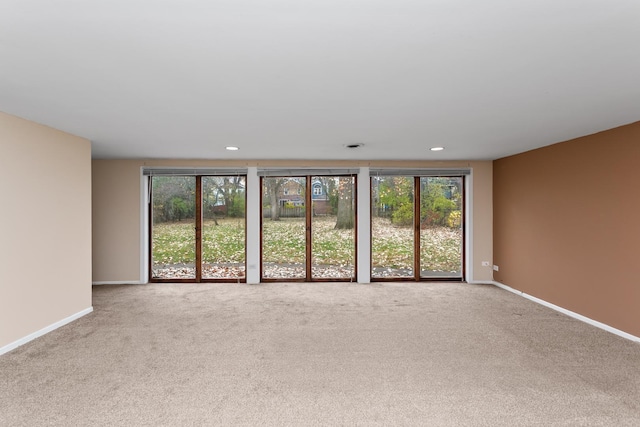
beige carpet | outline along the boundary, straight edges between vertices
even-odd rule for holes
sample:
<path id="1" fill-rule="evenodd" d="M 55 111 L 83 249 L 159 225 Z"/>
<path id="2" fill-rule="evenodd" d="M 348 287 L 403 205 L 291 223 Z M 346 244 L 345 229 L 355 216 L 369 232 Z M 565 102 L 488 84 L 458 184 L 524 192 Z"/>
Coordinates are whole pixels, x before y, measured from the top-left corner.
<path id="1" fill-rule="evenodd" d="M 147 426 L 246 425 L 357 425 L 502 426 L 529 425 L 640 426 L 640 345 L 567 317 L 495 287 L 454 283 L 395 283 L 364 285 L 337 283 L 248 285 L 228 284 L 162 284 L 94 287 L 94 313 L 0 357 L 0 426 L 82 425 Z"/>

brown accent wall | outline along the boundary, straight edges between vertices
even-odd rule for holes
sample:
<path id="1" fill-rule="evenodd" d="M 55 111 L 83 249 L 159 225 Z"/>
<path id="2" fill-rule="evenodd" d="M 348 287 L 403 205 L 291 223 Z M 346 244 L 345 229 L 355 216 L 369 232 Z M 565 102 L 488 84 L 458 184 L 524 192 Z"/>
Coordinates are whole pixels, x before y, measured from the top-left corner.
<path id="1" fill-rule="evenodd" d="M 640 121 L 629 125 L 494 161 L 493 173 L 494 263 L 500 270 L 494 273 L 494 279 L 513 288 L 636 336 L 640 334 Z"/>
<path id="2" fill-rule="evenodd" d="M 12 345 L 32 334 L 91 308 L 91 146 L 88 140 L 78 137 L 4 113 L 0 113 L 0 210 L 0 342 L 0 348 Z"/>

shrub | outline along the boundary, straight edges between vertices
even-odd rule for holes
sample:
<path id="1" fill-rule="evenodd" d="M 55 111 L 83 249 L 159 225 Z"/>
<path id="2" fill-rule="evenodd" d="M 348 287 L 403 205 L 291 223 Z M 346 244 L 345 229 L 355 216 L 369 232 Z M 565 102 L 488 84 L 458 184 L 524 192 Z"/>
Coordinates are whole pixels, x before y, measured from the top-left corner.
<path id="1" fill-rule="evenodd" d="M 457 206 L 455 202 L 447 198 L 441 193 L 441 189 L 437 187 L 437 191 L 432 190 L 422 199 L 421 206 L 422 213 L 421 224 L 422 227 L 438 226 L 443 226 L 447 225 L 447 220 L 451 212 L 455 210 Z"/>
<path id="2" fill-rule="evenodd" d="M 175 220 L 179 221 L 189 216 L 189 207 L 185 201 L 181 198 L 177 197 L 173 197 L 170 201 L 169 206 L 168 204 L 169 211 L 167 216 L 169 220 Z"/>
<path id="3" fill-rule="evenodd" d="M 451 211 L 447 217 L 446 222 L 448 227 L 451 228 L 459 228 L 461 224 L 462 215 L 460 210 L 453 210 L 455 211 Z"/>
<path id="4" fill-rule="evenodd" d="M 409 226 L 413 225 L 414 217 L 414 209 L 412 203 L 404 203 L 392 213 L 391 220 L 392 224 L 399 226 Z"/>

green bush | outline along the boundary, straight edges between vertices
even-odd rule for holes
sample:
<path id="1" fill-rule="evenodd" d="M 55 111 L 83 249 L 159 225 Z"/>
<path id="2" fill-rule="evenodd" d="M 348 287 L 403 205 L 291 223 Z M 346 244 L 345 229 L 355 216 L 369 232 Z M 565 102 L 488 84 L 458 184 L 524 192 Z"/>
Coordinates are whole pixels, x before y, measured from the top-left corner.
<path id="1" fill-rule="evenodd" d="M 414 209 L 412 203 L 404 203 L 399 206 L 392 214 L 391 221 L 393 225 L 400 226 L 409 226 L 413 225 L 414 217 Z"/>
<path id="2" fill-rule="evenodd" d="M 447 225 L 447 219 L 452 211 L 456 210 L 457 206 L 455 202 L 446 198 L 441 192 L 431 192 L 421 200 L 421 209 L 423 213 L 421 220 L 421 225 L 424 227 L 439 226 L 443 226 Z"/>
<path id="3" fill-rule="evenodd" d="M 234 197 L 230 200 L 231 204 L 227 208 L 227 215 L 231 217 L 240 218 L 245 217 L 245 198 L 243 193 L 241 195 Z"/>
<path id="4" fill-rule="evenodd" d="M 190 212 L 189 206 L 187 204 L 182 198 L 177 197 L 173 197 L 170 201 L 169 206 L 168 204 L 169 211 L 167 216 L 169 220 L 179 221 L 189 216 Z"/>

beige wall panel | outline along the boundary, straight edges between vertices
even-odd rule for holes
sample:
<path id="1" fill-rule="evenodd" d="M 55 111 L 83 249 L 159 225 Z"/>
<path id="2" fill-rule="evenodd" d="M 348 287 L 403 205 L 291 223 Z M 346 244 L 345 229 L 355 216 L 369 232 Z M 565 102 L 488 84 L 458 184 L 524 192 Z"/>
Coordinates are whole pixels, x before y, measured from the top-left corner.
<path id="1" fill-rule="evenodd" d="M 93 198 L 92 202 L 93 228 L 93 282 L 113 281 L 124 282 L 139 282 L 141 267 L 140 251 L 141 245 L 141 188 L 140 175 L 142 162 L 134 160 L 93 160 L 92 165 Z"/>
<path id="2" fill-rule="evenodd" d="M 491 267 L 482 266 L 482 261 L 487 261 L 491 264 L 493 257 L 493 190 L 492 186 L 493 170 L 492 162 L 472 162 L 473 170 L 473 196 L 472 194 L 473 224 L 472 247 L 473 275 L 472 279 L 475 281 L 485 282 L 493 280 L 493 272 Z"/>
<path id="3" fill-rule="evenodd" d="M 493 223 L 491 195 L 492 191 L 492 161 L 472 162 L 392 161 L 310 161 L 302 160 L 277 161 L 245 160 L 241 161 L 201 160 L 175 160 L 154 159 L 150 160 L 93 160 L 93 260 L 94 282 L 137 282 L 141 280 L 140 271 L 141 260 L 140 181 L 141 167 L 246 167 L 250 166 L 267 167 L 365 167 L 446 168 L 469 167 L 474 171 L 473 197 L 475 206 L 473 210 L 473 223 L 475 232 L 472 246 L 474 265 L 474 276 L 469 280 L 486 281 L 492 280 L 491 270 L 480 265 L 482 260 L 492 260 L 492 237 L 491 228 Z"/>
<path id="4" fill-rule="evenodd" d="M 31 334 L 91 307 L 91 148 L 88 140 L 74 136 L 13 116 L 0 113 L 0 194 L 2 198 L 0 256 L 0 347 L 6 346 Z"/>
<path id="5" fill-rule="evenodd" d="M 640 336 L 640 264 L 637 257 L 640 252 L 640 222 L 637 215 L 640 210 L 640 182 L 638 171 L 640 156 L 640 122 L 494 161 L 494 260 L 500 270 L 494 274 L 496 280 L 516 289 L 636 336 Z"/>

